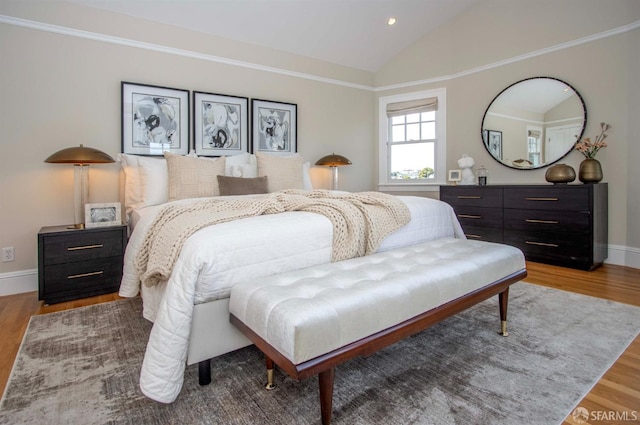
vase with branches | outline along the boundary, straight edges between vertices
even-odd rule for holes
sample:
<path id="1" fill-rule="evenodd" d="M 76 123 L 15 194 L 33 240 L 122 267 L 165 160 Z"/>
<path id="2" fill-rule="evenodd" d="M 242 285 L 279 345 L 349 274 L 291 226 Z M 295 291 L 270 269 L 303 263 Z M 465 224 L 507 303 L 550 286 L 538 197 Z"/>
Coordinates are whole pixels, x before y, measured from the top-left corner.
<path id="1" fill-rule="evenodd" d="M 585 183 L 597 183 L 602 180 L 603 176 L 602 169 L 600 162 L 595 159 L 596 155 L 602 148 L 607 147 L 605 140 L 607 137 L 607 133 L 612 127 L 608 124 L 603 122 L 600 124 L 601 132 L 593 141 L 588 137 L 582 139 L 576 143 L 576 148 L 585 158 L 580 165 L 579 172 L 579 180 Z"/>

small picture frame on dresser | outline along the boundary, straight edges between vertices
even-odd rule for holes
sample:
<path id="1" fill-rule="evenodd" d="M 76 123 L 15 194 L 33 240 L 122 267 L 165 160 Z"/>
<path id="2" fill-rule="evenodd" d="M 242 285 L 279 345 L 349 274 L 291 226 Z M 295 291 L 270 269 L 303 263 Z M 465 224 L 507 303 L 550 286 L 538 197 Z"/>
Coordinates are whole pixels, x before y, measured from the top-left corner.
<path id="1" fill-rule="evenodd" d="M 121 205 L 118 201 L 113 203 L 103 203 L 85 204 L 85 228 L 91 228 L 121 225 Z"/>
<path id="2" fill-rule="evenodd" d="M 455 183 L 453 184 L 457 184 L 457 182 L 461 181 L 461 170 L 457 169 L 453 169 L 455 170 L 449 170 L 448 173 L 448 179 L 449 181 Z"/>

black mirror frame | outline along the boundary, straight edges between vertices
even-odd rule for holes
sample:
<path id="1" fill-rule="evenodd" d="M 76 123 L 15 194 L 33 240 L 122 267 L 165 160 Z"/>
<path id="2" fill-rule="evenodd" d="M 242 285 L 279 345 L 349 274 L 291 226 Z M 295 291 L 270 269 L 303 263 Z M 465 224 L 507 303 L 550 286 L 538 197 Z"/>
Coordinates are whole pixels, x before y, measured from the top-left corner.
<path id="1" fill-rule="evenodd" d="M 500 95 L 515 85 L 531 80 L 540 79 L 548 79 L 560 82 L 571 88 L 577 96 L 582 106 L 584 119 L 582 125 L 582 130 L 576 141 L 581 140 L 586 129 L 587 121 L 587 111 L 585 102 L 580 93 L 571 85 L 565 81 L 558 78 L 545 76 L 538 76 L 536 77 L 532 77 L 520 80 L 508 86 L 497 94 L 491 101 L 486 109 L 481 122 L 480 134 L 482 143 L 484 147 L 493 159 L 500 164 L 506 167 L 518 170 L 534 170 L 547 167 L 559 161 L 568 155 L 573 149 L 568 150 L 566 153 L 555 160 L 536 167 L 518 167 L 509 165 L 496 158 L 491 152 L 485 141 L 483 128 L 486 116 L 491 106 Z"/>

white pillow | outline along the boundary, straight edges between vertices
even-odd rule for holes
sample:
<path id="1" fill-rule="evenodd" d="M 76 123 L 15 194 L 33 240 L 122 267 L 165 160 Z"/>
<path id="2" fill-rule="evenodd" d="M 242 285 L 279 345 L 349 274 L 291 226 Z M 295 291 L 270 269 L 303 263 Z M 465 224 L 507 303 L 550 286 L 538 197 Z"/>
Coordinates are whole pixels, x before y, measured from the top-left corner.
<path id="1" fill-rule="evenodd" d="M 255 156 L 248 153 L 243 153 L 237 155 L 225 156 L 225 175 L 228 176 L 237 177 L 254 178 L 258 176 L 257 171 L 257 162 Z"/>
<path id="2" fill-rule="evenodd" d="M 313 190 L 313 186 L 311 180 L 310 173 L 309 175 L 310 166 L 310 162 L 304 162 L 302 171 L 303 173 L 302 178 L 303 176 L 303 186 L 304 190 L 308 190 L 309 191 Z"/>
<path id="3" fill-rule="evenodd" d="M 224 175 L 225 169 L 225 157 L 214 159 L 206 159 L 195 157 L 183 156 L 165 152 L 164 155 L 167 161 L 168 179 L 168 197 L 169 201 L 188 198 L 206 197 L 219 196 L 219 191 L 217 175 Z"/>
<path id="4" fill-rule="evenodd" d="M 161 157 L 142 156 L 127 154 L 118 154 L 118 160 L 120 161 L 125 174 L 124 199 L 125 207 L 125 211 L 128 217 L 133 210 L 147 206 L 156 205 L 167 202 L 168 196 L 168 175 L 166 162 L 165 158 Z"/>
<path id="5" fill-rule="evenodd" d="M 124 193 L 122 197 L 125 209 L 126 217 L 129 217 L 131 212 L 142 202 L 142 192 L 140 186 L 140 175 L 138 165 L 138 159 L 136 155 L 118 154 L 117 159 L 120 163 L 125 176 Z"/>
<path id="6" fill-rule="evenodd" d="M 261 153 L 257 153 L 258 173 L 259 177 L 268 176 L 268 184 L 269 192 L 273 192 L 285 189 L 304 189 L 303 176 L 303 165 L 304 161 L 302 157 L 297 154 L 289 156 L 278 156 Z"/>
<path id="7" fill-rule="evenodd" d="M 165 158 L 141 157 L 138 161 L 141 181 L 140 182 L 142 193 L 142 203 L 144 206 L 159 205 L 168 201 L 168 177 L 167 162 Z"/>

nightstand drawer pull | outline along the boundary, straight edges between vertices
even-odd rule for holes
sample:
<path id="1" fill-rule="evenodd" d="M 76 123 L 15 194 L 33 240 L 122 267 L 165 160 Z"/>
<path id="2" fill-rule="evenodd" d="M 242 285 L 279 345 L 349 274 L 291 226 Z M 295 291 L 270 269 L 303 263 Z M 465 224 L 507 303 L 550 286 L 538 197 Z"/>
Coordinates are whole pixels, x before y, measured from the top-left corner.
<path id="1" fill-rule="evenodd" d="M 464 235 L 468 238 L 475 239 L 482 239 L 482 236 L 480 235 L 470 234 L 466 234 Z"/>
<path id="2" fill-rule="evenodd" d="M 456 197 L 459 199 L 482 199 L 482 197 L 480 196 L 464 196 L 460 195 Z"/>
<path id="3" fill-rule="evenodd" d="M 526 197 L 528 198 L 524 198 L 528 201 L 559 201 L 559 198 L 549 197 L 550 198 L 542 197 Z"/>
<path id="4" fill-rule="evenodd" d="M 462 214 L 458 214 L 458 217 L 461 218 L 477 219 L 481 219 L 483 217 L 480 215 L 474 215 Z"/>
<path id="5" fill-rule="evenodd" d="M 105 272 L 103 271 L 98 271 L 94 272 L 80 274 L 67 276 L 67 279 L 73 279 L 85 277 L 102 275 Z"/>
<path id="6" fill-rule="evenodd" d="M 554 247 L 556 248 L 560 246 L 558 244 L 546 243 L 539 242 L 525 241 L 526 244 L 533 245 L 541 246 Z"/>
<path id="7" fill-rule="evenodd" d="M 547 220 L 529 219 L 524 220 L 528 223 L 532 223 L 551 224 L 557 224 L 560 222 L 553 220 Z"/>
<path id="8" fill-rule="evenodd" d="M 97 244 L 95 245 L 89 245 L 73 247 L 69 247 L 68 246 L 67 251 L 73 251 L 89 249 L 101 248 L 105 245 L 101 244 Z"/>

